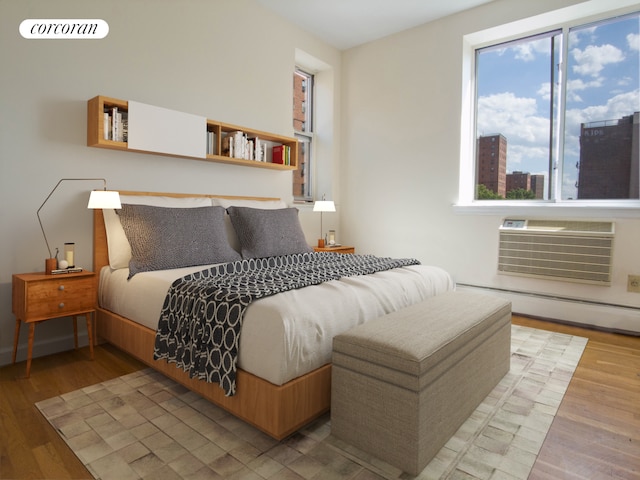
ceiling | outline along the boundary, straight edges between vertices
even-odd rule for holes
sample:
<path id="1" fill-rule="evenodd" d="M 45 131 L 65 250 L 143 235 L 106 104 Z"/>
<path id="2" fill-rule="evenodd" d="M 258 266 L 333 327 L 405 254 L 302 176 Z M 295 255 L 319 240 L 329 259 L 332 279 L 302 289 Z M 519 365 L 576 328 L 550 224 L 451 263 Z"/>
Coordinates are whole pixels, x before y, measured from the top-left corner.
<path id="1" fill-rule="evenodd" d="M 488 3 L 493 0 L 257 0 L 260 4 L 337 48 L 343 50 L 465 10 L 483 4 Z"/>

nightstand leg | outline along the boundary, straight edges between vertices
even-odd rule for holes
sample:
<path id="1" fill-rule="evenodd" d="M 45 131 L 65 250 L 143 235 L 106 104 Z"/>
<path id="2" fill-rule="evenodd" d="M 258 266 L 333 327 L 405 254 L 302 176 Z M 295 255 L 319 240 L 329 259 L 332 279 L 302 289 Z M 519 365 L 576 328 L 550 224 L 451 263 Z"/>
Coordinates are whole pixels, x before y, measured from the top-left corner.
<path id="1" fill-rule="evenodd" d="M 92 329 L 93 322 L 93 313 L 86 314 L 87 331 L 90 350 L 90 354 L 91 360 L 94 360 L 94 351 L 93 328 Z"/>
<path id="2" fill-rule="evenodd" d="M 16 363 L 17 349 L 19 339 L 19 335 L 20 331 L 21 321 L 20 319 L 16 319 L 16 323 L 14 335 L 13 353 L 12 358 L 12 363 L 14 364 Z"/>
<path id="3" fill-rule="evenodd" d="M 73 321 L 74 337 L 74 341 L 75 349 L 78 349 L 78 339 L 77 320 L 77 316 L 73 315 L 75 316 L 72 316 Z"/>
<path id="4" fill-rule="evenodd" d="M 31 322 L 33 323 L 29 323 L 28 347 L 27 357 L 26 378 L 29 378 L 30 376 L 31 365 L 33 349 L 33 345 L 35 329 L 35 322 Z"/>

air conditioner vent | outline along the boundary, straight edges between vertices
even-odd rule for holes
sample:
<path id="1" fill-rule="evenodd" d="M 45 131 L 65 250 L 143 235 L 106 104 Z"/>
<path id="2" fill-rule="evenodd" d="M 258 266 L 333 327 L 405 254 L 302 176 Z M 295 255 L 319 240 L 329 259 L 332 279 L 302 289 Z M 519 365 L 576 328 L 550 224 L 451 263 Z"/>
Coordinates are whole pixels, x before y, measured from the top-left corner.
<path id="1" fill-rule="evenodd" d="M 611 267 L 614 233 L 614 224 L 610 222 L 523 220 L 506 219 L 499 230 L 499 250 L 498 269 L 499 273 L 605 285 L 611 285 Z"/>
<path id="2" fill-rule="evenodd" d="M 526 220 L 526 229 L 530 231 L 541 231 L 546 232 L 550 231 L 571 233 L 575 234 L 592 233 L 602 233 L 613 234 L 613 222 L 578 221 Z"/>

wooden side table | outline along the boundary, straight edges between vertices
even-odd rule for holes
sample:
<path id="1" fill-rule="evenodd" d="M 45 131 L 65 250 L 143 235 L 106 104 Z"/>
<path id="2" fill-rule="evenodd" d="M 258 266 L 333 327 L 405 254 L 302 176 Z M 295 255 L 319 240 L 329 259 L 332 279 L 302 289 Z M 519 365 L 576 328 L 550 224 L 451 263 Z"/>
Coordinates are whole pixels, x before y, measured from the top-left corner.
<path id="1" fill-rule="evenodd" d="M 43 273 L 35 273 L 13 274 L 12 279 L 12 310 L 16 318 L 12 361 L 15 365 L 21 322 L 29 324 L 28 350 L 27 357 L 26 378 L 30 376 L 31 363 L 33 350 L 33 343 L 36 324 L 51 319 L 69 316 L 73 318 L 75 348 L 78 348 L 77 322 L 77 316 L 84 316 L 86 320 L 91 359 L 94 359 L 93 346 L 93 321 L 97 294 L 95 273 L 87 271 L 76 273 L 70 273 L 55 275 L 47 275 Z"/>
<path id="2" fill-rule="evenodd" d="M 336 246 L 314 247 L 314 252 L 330 252 L 348 254 L 355 254 L 355 247 L 351 246 L 339 245 L 341 246 Z"/>

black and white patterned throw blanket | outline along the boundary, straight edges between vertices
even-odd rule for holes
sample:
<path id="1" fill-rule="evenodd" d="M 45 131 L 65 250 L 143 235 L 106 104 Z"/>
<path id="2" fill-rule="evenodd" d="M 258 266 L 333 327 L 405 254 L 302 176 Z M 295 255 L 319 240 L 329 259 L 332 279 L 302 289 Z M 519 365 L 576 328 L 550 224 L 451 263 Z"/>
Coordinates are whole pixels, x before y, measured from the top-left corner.
<path id="1" fill-rule="evenodd" d="M 195 378 L 219 384 L 229 397 L 235 394 L 236 369 L 240 330 L 244 313 L 251 301 L 267 296 L 348 276 L 362 275 L 420 263 L 414 259 L 396 259 L 376 257 L 371 255 L 337 254 L 326 252 L 317 252 L 238 261 L 217 266 L 177 279 L 170 287 L 163 306 L 155 341 L 154 358 L 174 363 Z"/>

